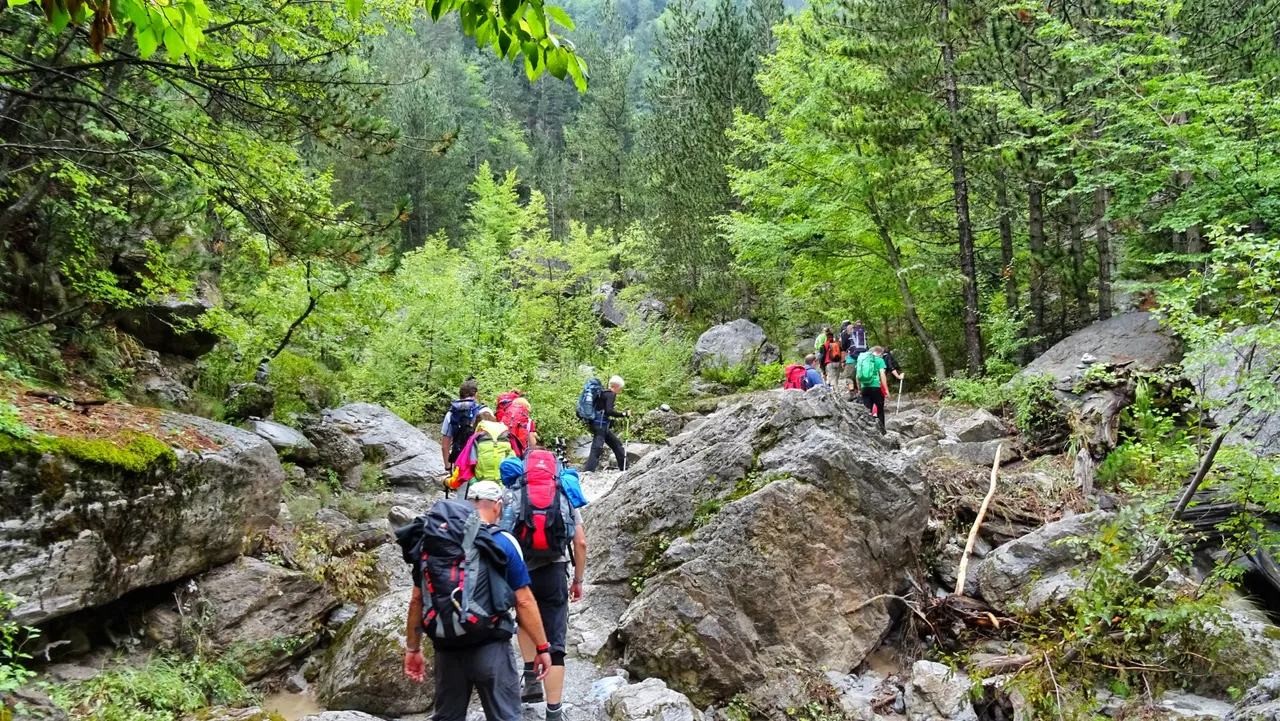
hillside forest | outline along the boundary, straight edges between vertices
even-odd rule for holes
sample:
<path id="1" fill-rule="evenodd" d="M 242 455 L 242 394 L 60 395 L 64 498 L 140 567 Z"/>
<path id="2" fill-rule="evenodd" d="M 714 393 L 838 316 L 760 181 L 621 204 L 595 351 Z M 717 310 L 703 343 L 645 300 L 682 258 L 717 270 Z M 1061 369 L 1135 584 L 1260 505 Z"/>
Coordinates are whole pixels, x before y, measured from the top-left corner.
<path id="1" fill-rule="evenodd" d="M 1046 454 L 1080 480 L 1082 512 L 1103 494 L 1128 524 L 1088 542 L 1098 570 L 1068 609 L 1019 617 L 1018 633 L 1036 656 L 1017 670 L 1036 718 L 1081 718 L 1095 686 L 1197 688 L 1237 699 L 1261 674 L 1228 658 L 1233 640 L 1202 632 L 1246 581 L 1239 559 L 1270 555 L 1280 541 L 1280 447 L 1240 425 L 1269 428 L 1280 401 L 1280 4 L 1274 0 L 785 0 L 425 0 L 9 0 L 0 13 L 0 443 L 33 435 L 20 398 L 35 387 L 73 398 L 159 408 L 237 424 L 256 414 L 236 388 L 268 382 L 275 396 L 265 415 L 287 427 L 346 403 L 377 403 L 417 427 L 434 429 L 464 379 L 476 378 L 484 396 L 521 388 L 547 438 L 582 434 L 572 406 L 587 377 L 623 376 L 627 409 L 705 411 L 727 396 L 780 387 L 785 365 L 802 361 L 820 328 L 859 318 L 873 344 L 893 349 L 910 399 L 996 412 L 1021 434 L 1025 458 Z M 1149 310 L 1181 349 L 1176 361 L 1144 376 L 1124 364 L 1092 367 L 1056 397 L 1123 387 L 1101 444 L 1088 415 L 1059 408 L 1051 381 L 1019 371 L 1063 339 L 1102 321 Z M 1152 574 L 1192 560 L 1180 524 L 1210 489 L 1234 509 L 1215 530 L 1222 546 L 1190 593 L 1156 585 Z M 782 359 L 712 367 L 694 356 L 702 332 L 740 318 L 759 325 Z"/>

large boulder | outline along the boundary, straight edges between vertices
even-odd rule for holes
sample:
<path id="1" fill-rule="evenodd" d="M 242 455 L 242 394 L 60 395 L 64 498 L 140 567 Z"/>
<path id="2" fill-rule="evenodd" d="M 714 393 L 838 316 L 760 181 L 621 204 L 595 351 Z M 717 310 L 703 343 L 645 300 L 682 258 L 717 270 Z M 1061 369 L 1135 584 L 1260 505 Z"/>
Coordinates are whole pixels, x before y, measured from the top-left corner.
<path id="1" fill-rule="evenodd" d="M 281 667 L 315 646 L 329 612 L 340 604 L 329 590 L 306 574 L 271 564 L 252 557 L 242 557 L 236 561 L 212 570 L 197 578 L 196 583 L 201 604 L 201 626 L 215 648 L 228 654 L 244 667 L 246 676 L 253 680 Z"/>
<path id="2" fill-rule="evenodd" d="M 770 362 L 759 357 L 766 343 L 766 335 L 761 327 L 745 319 L 739 319 L 729 323 L 715 326 L 704 332 L 696 341 L 693 359 L 696 366 L 701 369 L 713 368 L 726 369 L 738 366 L 748 366 L 758 362 Z M 774 355 L 771 350 L 767 355 Z"/>
<path id="3" fill-rule="evenodd" d="M 117 319 L 117 325 L 123 330 L 136 337 L 143 346 L 154 351 L 192 358 L 197 358 L 211 351 L 220 339 L 216 334 L 199 326 L 196 322 L 204 313 L 215 306 L 212 302 L 204 298 L 185 299 L 174 296 L 169 296 L 123 312 Z"/>
<path id="4" fill-rule="evenodd" d="M 618 328 L 626 325 L 627 319 L 626 315 L 615 303 L 618 292 L 612 284 L 606 283 L 601 285 L 592 301 L 592 311 L 599 320 L 602 326 L 608 328 Z"/>
<path id="5" fill-rule="evenodd" d="M 1058 380 L 1068 379 L 1080 373 L 1083 358 L 1090 355 L 1092 362 L 1111 365 L 1130 363 L 1134 369 L 1149 370 L 1180 360 L 1181 348 L 1177 340 L 1163 329 L 1157 317 L 1147 312 L 1134 312 L 1119 315 L 1092 324 L 1059 342 L 1033 361 L 1019 373 L 1019 377 L 1049 375 Z"/>
<path id="6" fill-rule="evenodd" d="M 1280 671 L 1274 671 L 1258 681 L 1256 685 L 1244 694 L 1231 712 L 1226 715 L 1226 721 L 1280 721 Z"/>
<path id="7" fill-rule="evenodd" d="M 702 721 L 702 714 L 685 695 L 671 689 L 661 680 L 656 678 L 649 678 L 636 684 L 620 686 L 611 695 L 605 705 L 605 709 L 611 721 Z"/>
<path id="8" fill-rule="evenodd" d="M 997 608 L 1007 610 L 1035 610 L 1047 602 L 1061 599 L 1082 585 L 1077 572 L 1083 561 L 1084 554 L 1079 547 L 1068 542 L 1071 538 L 1087 538 L 1096 534 L 1113 516 L 1108 511 L 1094 511 L 1051 523 L 1025 536 L 1001 545 L 983 559 L 976 569 L 980 593 L 983 599 Z"/>
<path id="9" fill-rule="evenodd" d="M 1280 455 L 1280 414 L 1262 410 L 1244 411 L 1245 396 L 1239 387 L 1243 367 L 1248 357 L 1251 361 L 1249 376 L 1269 376 L 1273 385 L 1280 368 L 1280 358 L 1272 358 L 1260 353 L 1249 354 L 1248 334 L 1256 331 L 1251 328 L 1235 330 L 1209 357 L 1194 358 L 1196 369 L 1202 372 L 1192 375 L 1198 379 L 1200 390 L 1222 406 L 1214 411 L 1214 419 L 1222 424 L 1236 421 L 1225 442 L 1234 445 L 1251 444 L 1263 455 Z"/>
<path id="10" fill-rule="evenodd" d="M 251 430 L 272 445 L 282 458 L 301 463 L 310 463 L 315 461 L 317 457 L 317 450 L 314 444 L 296 429 L 275 422 L 263 420 L 257 420 L 250 423 Z"/>
<path id="11" fill-rule="evenodd" d="M 394 716 L 423 713 L 433 707 L 433 683 L 416 683 L 404 676 L 403 665 L 405 619 L 413 589 L 403 588 L 380 597 L 367 605 L 354 620 L 347 625 L 328 651 L 320 674 L 318 695 L 323 707 L 333 710 L 355 710 L 382 716 Z M 427 675 L 432 675 L 430 652 L 426 654 L 428 664 Z"/>
<path id="12" fill-rule="evenodd" d="M 270 418 L 275 405 L 275 395 L 273 390 L 268 386 L 255 382 L 232 384 L 224 401 L 224 411 L 227 418 L 239 419 L 262 418 Z"/>
<path id="13" fill-rule="evenodd" d="M 366 461 L 378 464 L 389 482 L 404 486 L 423 485 L 441 479 L 445 471 L 438 444 L 432 444 L 425 434 L 386 408 L 371 403 L 354 403 L 324 412 L 325 419 L 347 431 L 361 447 Z"/>
<path id="14" fill-rule="evenodd" d="M 618 479 L 610 493 L 586 508 L 592 582 L 644 588 L 620 621 L 626 667 L 641 677 L 658 676 L 699 703 L 727 699 L 762 677 L 767 669 L 794 661 L 846 671 L 858 665 L 880 642 L 892 622 L 885 603 L 869 598 L 898 590 L 920 548 L 929 506 L 924 484 L 901 455 L 889 451 L 861 409 L 830 394 L 793 394 L 779 390 L 757 393 L 734 400 L 702 426 L 649 455 Z"/>
<path id="15" fill-rule="evenodd" d="M 939 663 L 923 660 L 913 664 L 905 698 L 906 712 L 909 721 L 977 721 L 977 716 L 970 697 L 971 682 L 968 676 Z"/>
<path id="16" fill-rule="evenodd" d="M 302 417 L 301 422 L 301 429 L 305 437 L 315 446 L 317 461 L 340 474 L 346 473 L 352 469 L 359 467 L 363 459 L 363 453 L 360 445 L 343 431 L 338 425 L 320 420 L 313 417 Z"/>
<path id="17" fill-rule="evenodd" d="M 279 508 L 284 472 L 271 445 L 251 432 L 191 416 L 159 412 L 148 430 L 162 437 L 208 450 L 173 449 L 171 454 L 153 439 L 135 438 L 125 450 L 109 445 L 109 441 L 66 443 L 42 452 L 30 444 L 9 440 L 0 450 L 0 533 L 0 589 L 22 599 L 11 618 L 21 624 L 34 624 L 112 601 L 135 589 L 171 582 L 235 559 L 241 551 L 245 532 L 255 518 L 274 518 Z"/>

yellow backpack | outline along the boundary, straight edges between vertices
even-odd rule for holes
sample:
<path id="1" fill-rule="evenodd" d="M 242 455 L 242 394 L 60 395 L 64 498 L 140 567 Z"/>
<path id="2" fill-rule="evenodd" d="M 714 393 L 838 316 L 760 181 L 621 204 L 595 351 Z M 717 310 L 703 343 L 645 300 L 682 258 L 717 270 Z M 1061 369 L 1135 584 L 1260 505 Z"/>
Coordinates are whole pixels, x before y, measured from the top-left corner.
<path id="1" fill-rule="evenodd" d="M 515 455 L 509 440 L 507 427 L 503 423 L 492 421 L 481 421 L 476 424 L 476 435 L 474 442 L 477 459 L 474 480 L 488 480 L 501 483 L 500 465 L 504 460 Z"/>

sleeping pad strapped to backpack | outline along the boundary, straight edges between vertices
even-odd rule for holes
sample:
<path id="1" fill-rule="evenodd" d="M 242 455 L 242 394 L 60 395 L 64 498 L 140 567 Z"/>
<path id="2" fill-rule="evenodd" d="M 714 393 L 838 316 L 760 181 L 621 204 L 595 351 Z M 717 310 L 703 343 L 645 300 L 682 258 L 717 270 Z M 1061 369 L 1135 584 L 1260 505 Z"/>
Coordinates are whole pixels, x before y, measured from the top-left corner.
<path id="1" fill-rule="evenodd" d="M 423 625 L 426 634 L 436 648 L 453 649 L 507 641 L 515 634 L 515 595 L 505 578 L 506 554 L 493 538 L 496 529 L 482 522 L 474 505 L 466 501 L 446 499 L 436 502 L 428 512 L 407 526 L 397 529 L 396 536 L 406 561 L 420 567 L 424 606 Z"/>

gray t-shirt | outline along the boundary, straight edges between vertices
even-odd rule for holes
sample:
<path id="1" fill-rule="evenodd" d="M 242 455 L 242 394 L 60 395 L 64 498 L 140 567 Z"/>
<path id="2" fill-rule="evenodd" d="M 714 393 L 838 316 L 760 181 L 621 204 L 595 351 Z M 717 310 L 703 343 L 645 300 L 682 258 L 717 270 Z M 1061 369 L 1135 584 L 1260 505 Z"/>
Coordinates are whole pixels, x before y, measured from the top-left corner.
<path id="1" fill-rule="evenodd" d="M 451 435 L 451 418 L 452 410 L 448 410 L 444 416 L 441 429 L 441 436 L 446 437 Z M 485 405 L 477 401 L 475 404 L 475 416 L 479 416 L 481 412 L 489 410 Z"/>
<path id="2" fill-rule="evenodd" d="M 525 560 L 530 571 L 556 563 L 567 563 L 571 561 L 568 548 L 566 548 L 564 553 L 555 558 L 532 558 Z M 576 528 L 583 528 L 585 533 L 582 515 L 580 509 L 574 508 L 572 513 L 574 522 Z"/>

